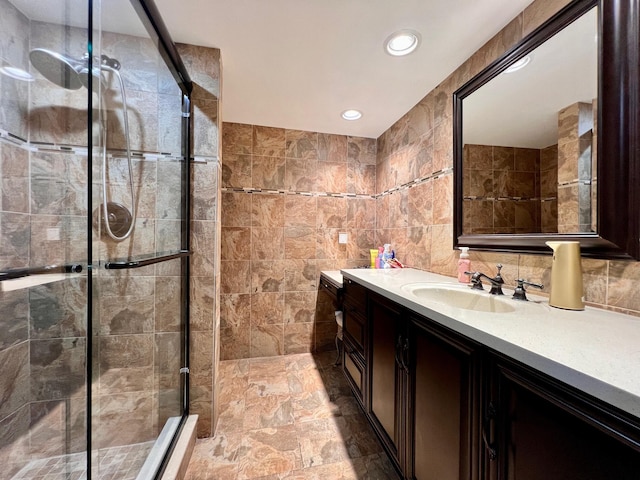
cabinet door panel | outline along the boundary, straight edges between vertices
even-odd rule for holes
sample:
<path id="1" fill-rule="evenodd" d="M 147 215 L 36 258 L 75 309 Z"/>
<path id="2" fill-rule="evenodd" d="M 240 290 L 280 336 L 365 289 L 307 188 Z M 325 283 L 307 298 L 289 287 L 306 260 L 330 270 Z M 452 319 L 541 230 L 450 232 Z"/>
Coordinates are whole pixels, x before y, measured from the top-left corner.
<path id="1" fill-rule="evenodd" d="M 462 361 L 425 335 L 416 336 L 415 394 L 415 479 L 459 480 L 461 406 L 460 402 L 462 394 L 461 389 L 464 374 Z"/>
<path id="2" fill-rule="evenodd" d="M 500 402 L 498 408 L 499 429 L 499 479 L 521 480 L 637 480 L 640 476 L 640 451 L 636 441 L 635 448 L 626 444 L 626 438 L 612 431 L 610 435 L 595 425 L 609 423 L 605 416 L 598 419 L 585 417 L 582 406 L 571 405 L 575 400 L 570 396 L 557 396 L 547 390 L 545 384 L 529 383 L 521 377 L 501 371 L 499 380 Z"/>
<path id="3" fill-rule="evenodd" d="M 401 319 L 399 312 L 395 310 L 386 302 L 371 296 L 370 301 L 370 336 L 371 340 L 370 361 L 371 370 L 370 397 L 370 414 L 383 430 L 388 438 L 386 442 L 396 453 L 399 446 L 399 441 L 396 421 L 400 406 L 398 402 L 398 386 L 399 376 L 396 363 L 396 339 Z"/>
<path id="4" fill-rule="evenodd" d="M 479 349 L 440 332 L 424 327 L 412 321 L 409 336 L 412 342 L 410 377 L 413 418 L 409 423 L 413 429 L 410 445 L 413 467 L 413 478 L 420 480 L 455 480 L 476 478 L 477 470 L 471 463 L 478 457 L 471 452 L 476 444 L 474 437 L 477 433 L 477 403 L 479 392 L 477 378 Z"/>

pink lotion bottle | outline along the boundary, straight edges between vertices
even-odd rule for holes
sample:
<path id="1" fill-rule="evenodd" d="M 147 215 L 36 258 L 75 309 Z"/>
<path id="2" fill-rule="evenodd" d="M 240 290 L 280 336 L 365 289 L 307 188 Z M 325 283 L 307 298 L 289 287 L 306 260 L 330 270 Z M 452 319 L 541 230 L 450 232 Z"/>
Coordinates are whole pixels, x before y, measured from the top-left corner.
<path id="1" fill-rule="evenodd" d="M 464 273 L 471 271 L 471 263 L 468 251 L 470 247 L 460 247 L 461 251 L 460 256 L 458 262 L 458 281 L 462 283 L 469 283 L 469 275 Z"/>

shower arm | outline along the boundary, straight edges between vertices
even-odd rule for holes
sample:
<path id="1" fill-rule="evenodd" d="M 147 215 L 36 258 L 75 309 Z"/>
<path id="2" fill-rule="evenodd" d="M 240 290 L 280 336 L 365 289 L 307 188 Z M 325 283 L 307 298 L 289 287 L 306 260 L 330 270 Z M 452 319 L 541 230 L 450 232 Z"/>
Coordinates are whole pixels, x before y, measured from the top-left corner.
<path id="1" fill-rule="evenodd" d="M 102 174 L 103 192 L 104 198 L 102 204 L 102 213 L 104 220 L 105 231 L 110 238 L 118 242 L 127 239 L 131 234 L 134 228 L 136 220 L 136 201 L 134 189 L 132 161 L 130 145 L 130 137 L 126 96 L 124 82 L 119 72 L 120 64 L 118 61 L 102 55 L 102 59 L 101 70 L 105 70 L 114 74 L 118 79 L 120 86 L 123 110 L 123 116 L 125 131 L 125 140 L 129 174 L 129 178 L 131 201 L 131 222 L 126 233 L 120 237 L 114 234 L 109 224 L 107 182 L 107 120 L 106 103 L 102 94 L 100 95 L 101 103 L 101 108 L 103 112 L 102 122 L 103 136 L 103 157 Z"/>

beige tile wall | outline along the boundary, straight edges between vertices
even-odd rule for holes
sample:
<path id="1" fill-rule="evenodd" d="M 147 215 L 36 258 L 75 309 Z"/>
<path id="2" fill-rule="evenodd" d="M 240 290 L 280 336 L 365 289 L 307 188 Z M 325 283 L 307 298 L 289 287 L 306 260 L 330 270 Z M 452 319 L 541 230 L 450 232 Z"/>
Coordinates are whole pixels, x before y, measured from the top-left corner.
<path id="1" fill-rule="evenodd" d="M 194 84 L 192 96 L 193 112 L 193 154 L 196 161 L 192 163 L 191 180 L 191 222 L 190 332 L 190 414 L 198 414 L 197 435 L 201 437 L 213 436 L 217 419 L 217 384 L 220 344 L 220 306 L 218 301 L 220 289 L 220 183 L 221 172 L 220 159 L 220 118 L 219 114 L 221 66 L 220 50 L 183 44 L 177 44 L 178 50 Z"/>
<path id="2" fill-rule="evenodd" d="M 324 316 L 316 320 L 317 282 L 321 271 L 367 264 L 369 248 L 374 247 L 376 140 L 243 124 L 223 123 L 221 286 L 221 360 L 289 354 L 332 348 L 336 330 L 335 318 Z M 340 231 L 348 234 L 348 244 L 337 244 Z"/>
<path id="3" fill-rule="evenodd" d="M 395 245 L 399 258 L 405 258 L 411 266 L 454 277 L 456 270 L 457 252 L 453 250 L 453 208 L 452 93 L 569 2 L 565 0 L 536 0 L 448 77 L 378 139 L 376 243 L 390 242 Z M 591 304 L 640 316 L 640 299 L 634 293 L 634 287 L 640 280 L 640 262 L 583 259 L 585 298 Z M 473 269 L 494 273 L 496 263 L 504 264 L 503 275 L 509 284 L 518 278 L 540 281 L 549 286 L 551 257 L 470 251 Z M 427 180 L 417 186 L 409 182 L 427 177 Z M 420 211 L 414 211 L 419 204 Z"/>

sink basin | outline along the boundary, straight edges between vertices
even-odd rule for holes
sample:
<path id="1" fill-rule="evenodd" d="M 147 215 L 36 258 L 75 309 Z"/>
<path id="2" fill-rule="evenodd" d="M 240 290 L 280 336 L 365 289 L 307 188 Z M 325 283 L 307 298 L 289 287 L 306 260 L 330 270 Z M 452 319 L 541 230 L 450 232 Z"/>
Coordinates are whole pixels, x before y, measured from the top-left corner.
<path id="1" fill-rule="evenodd" d="M 516 311 L 516 307 L 511 300 L 504 297 L 491 295 L 487 292 L 473 291 L 467 286 L 447 285 L 423 283 L 413 284 L 404 285 L 402 289 L 421 300 L 446 305 L 457 308 L 481 312 L 500 313 L 508 313 Z"/>

